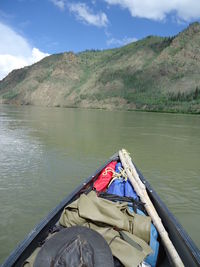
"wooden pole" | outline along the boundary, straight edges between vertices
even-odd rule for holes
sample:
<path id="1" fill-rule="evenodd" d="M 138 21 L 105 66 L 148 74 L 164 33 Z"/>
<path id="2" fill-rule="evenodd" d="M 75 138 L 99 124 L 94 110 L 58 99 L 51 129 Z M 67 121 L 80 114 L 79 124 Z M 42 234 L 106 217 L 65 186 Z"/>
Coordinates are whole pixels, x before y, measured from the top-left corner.
<path id="1" fill-rule="evenodd" d="M 135 167 L 128 153 L 125 149 L 121 149 L 123 150 L 119 151 L 119 155 L 122 165 L 124 168 L 128 176 L 130 181 L 139 197 L 140 197 L 141 201 L 145 203 L 145 208 L 147 212 L 151 218 L 155 226 L 159 233 L 164 245 L 168 252 L 174 265 L 178 267 L 180 266 L 184 266 L 184 265 L 174 246 L 169 237 L 167 232 L 164 227 L 159 216 L 152 203 L 147 193 L 145 185 L 144 185 L 140 179 Z"/>

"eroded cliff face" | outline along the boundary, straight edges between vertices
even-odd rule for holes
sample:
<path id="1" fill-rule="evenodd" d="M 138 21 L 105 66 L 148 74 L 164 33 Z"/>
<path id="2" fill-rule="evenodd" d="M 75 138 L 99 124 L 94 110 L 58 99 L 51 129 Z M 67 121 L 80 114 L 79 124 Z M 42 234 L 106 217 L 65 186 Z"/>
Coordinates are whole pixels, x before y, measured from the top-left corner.
<path id="1" fill-rule="evenodd" d="M 193 23 L 185 30 L 174 37 L 166 38 L 151 36 L 120 48 L 102 51 L 87 51 L 77 54 L 71 52 L 53 55 L 47 57 L 34 65 L 17 70 L 12 71 L 9 75 L 0 82 L 0 103 L 6 103 L 69 107 L 97 108 L 116 109 L 137 109 L 157 111 L 186 112 L 200 113 L 200 23 Z"/>

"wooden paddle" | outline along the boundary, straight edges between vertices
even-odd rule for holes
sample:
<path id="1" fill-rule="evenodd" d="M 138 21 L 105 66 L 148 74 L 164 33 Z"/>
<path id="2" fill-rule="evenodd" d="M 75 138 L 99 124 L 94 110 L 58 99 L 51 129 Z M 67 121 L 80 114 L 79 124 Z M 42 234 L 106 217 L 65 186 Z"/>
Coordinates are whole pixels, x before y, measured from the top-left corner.
<path id="1" fill-rule="evenodd" d="M 147 212 L 151 218 L 156 228 L 159 233 L 164 245 L 168 252 L 174 265 L 175 266 L 179 267 L 180 266 L 184 266 L 184 265 L 174 246 L 169 237 L 167 232 L 164 227 L 159 216 L 152 203 L 147 193 L 145 185 L 144 185 L 140 179 L 136 169 L 128 153 L 125 149 L 123 149 L 119 151 L 119 155 L 122 165 L 124 168 L 128 176 L 130 181 L 141 200 L 144 204 Z"/>

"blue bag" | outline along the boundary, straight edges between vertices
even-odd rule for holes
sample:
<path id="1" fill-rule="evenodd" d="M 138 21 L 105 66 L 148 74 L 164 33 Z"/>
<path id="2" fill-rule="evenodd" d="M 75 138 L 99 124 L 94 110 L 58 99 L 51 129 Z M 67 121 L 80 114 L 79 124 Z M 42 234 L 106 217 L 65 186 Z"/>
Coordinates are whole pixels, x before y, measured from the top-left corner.
<path id="1" fill-rule="evenodd" d="M 107 190 L 107 193 L 112 194 L 114 194 L 120 196 L 124 196 L 124 182 L 123 178 L 119 178 L 119 179 L 114 180 L 110 185 Z"/>
<path id="2" fill-rule="evenodd" d="M 156 267 L 157 260 L 158 256 L 159 248 L 159 242 L 157 241 L 158 235 L 158 233 L 154 225 L 152 224 L 154 223 L 151 223 L 150 236 L 150 244 L 149 244 L 153 251 L 150 255 L 146 257 L 144 261 L 150 265 L 152 267 Z M 142 215 L 146 216 L 145 215 L 141 210 L 137 209 L 137 214 Z"/>
<path id="3" fill-rule="evenodd" d="M 151 247 L 153 251 L 154 252 L 150 254 L 150 255 L 146 257 L 145 262 L 149 263 L 152 267 L 155 267 L 157 262 L 159 247 L 159 242 L 157 241 L 158 235 L 158 233 L 154 225 L 151 223 L 150 241 L 150 242 L 150 247 Z"/>
<path id="4" fill-rule="evenodd" d="M 134 189 L 129 180 L 124 180 L 122 176 L 121 178 L 115 179 L 111 184 L 107 190 L 107 193 L 114 194 L 121 196 L 131 197 L 136 200 L 140 200 L 139 199 Z M 117 163 L 115 167 L 115 171 L 116 173 L 120 173 L 123 168 L 122 169 L 122 165 L 119 161 L 119 163 Z"/>
<path id="5" fill-rule="evenodd" d="M 120 172 L 122 168 L 122 166 L 121 162 L 118 162 L 115 167 L 115 172 L 120 173 Z"/>
<path id="6" fill-rule="evenodd" d="M 131 197 L 135 200 L 139 200 L 139 199 L 132 185 L 128 179 L 125 183 L 124 187 L 125 193 L 124 191 L 124 196 L 129 197 Z"/>

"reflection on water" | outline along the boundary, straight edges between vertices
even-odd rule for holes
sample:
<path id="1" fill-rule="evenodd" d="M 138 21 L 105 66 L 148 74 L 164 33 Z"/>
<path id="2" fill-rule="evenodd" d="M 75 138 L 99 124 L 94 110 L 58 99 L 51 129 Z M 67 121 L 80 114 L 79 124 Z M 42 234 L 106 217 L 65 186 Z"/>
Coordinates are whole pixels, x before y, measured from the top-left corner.
<path id="1" fill-rule="evenodd" d="M 30 107 L 16 107 L 1 105 L 0 110 L 0 236 L 0 263 L 5 258 L 21 239 L 56 205 L 83 179 L 91 174 L 113 154 L 122 147 L 128 148 L 137 165 L 191 236 L 200 248 L 200 230 L 199 226 L 200 214 L 200 159 L 200 116 L 147 113 L 135 112 L 116 112 L 96 110 L 65 109 Z"/>

